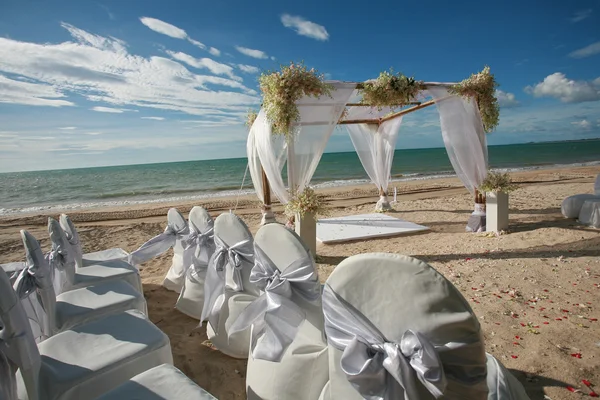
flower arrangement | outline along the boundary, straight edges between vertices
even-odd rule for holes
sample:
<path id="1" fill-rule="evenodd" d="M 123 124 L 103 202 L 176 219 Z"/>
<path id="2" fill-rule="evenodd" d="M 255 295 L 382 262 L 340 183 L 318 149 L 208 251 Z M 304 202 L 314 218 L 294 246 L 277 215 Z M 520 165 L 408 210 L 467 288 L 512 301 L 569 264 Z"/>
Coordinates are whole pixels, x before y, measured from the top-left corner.
<path id="1" fill-rule="evenodd" d="M 380 74 L 377 79 L 370 81 L 364 83 L 360 91 L 362 95 L 362 103 L 378 108 L 380 110 L 384 107 L 402 107 L 414 101 L 419 92 L 424 89 L 423 82 L 415 80 L 413 77 L 407 77 L 400 73 L 396 74 L 390 68 L 389 72 L 385 71 Z"/>
<path id="2" fill-rule="evenodd" d="M 251 128 L 256 119 L 258 115 L 256 111 L 251 109 L 247 111 L 247 113 L 245 125 L 249 128 Z"/>
<path id="3" fill-rule="evenodd" d="M 314 189 L 307 187 L 301 192 L 293 196 L 285 206 L 285 214 L 292 218 L 298 213 L 302 219 L 306 213 L 312 213 L 316 219 L 318 214 L 324 216 L 328 214 L 328 211 L 325 207 L 322 197 L 315 193 Z"/>
<path id="4" fill-rule="evenodd" d="M 262 73 L 259 79 L 259 83 L 263 96 L 263 106 L 269 119 L 273 126 L 273 133 L 278 134 L 284 134 L 289 138 L 292 132 L 291 125 L 299 120 L 300 116 L 299 111 L 295 102 L 304 96 L 318 97 L 331 94 L 331 85 L 324 83 L 324 75 L 320 74 L 313 68 L 309 69 L 302 63 L 296 64 L 292 62 L 290 65 L 282 66 L 280 71 Z"/>
<path id="5" fill-rule="evenodd" d="M 489 66 L 487 66 L 480 72 L 472 75 L 458 84 L 452 86 L 448 92 L 468 98 L 474 98 L 477 100 L 485 132 L 488 133 L 494 130 L 499 122 L 499 105 L 495 93 L 498 86 L 493 74 L 491 74 Z"/>
<path id="6" fill-rule="evenodd" d="M 513 180 L 508 173 L 493 172 L 489 171 L 487 176 L 482 183 L 478 188 L 479 191 L 484 192 L 499 192 L 508 193 L 517 189 L 519 187 L 511 181 Z"/>

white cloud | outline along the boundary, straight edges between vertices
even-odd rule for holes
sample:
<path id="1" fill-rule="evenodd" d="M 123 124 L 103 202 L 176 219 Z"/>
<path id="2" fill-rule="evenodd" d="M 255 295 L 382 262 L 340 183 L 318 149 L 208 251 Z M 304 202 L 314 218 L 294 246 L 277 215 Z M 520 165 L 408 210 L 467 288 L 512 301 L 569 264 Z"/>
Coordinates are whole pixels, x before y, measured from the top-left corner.
<path id="1" fill-rule="evenodd" d="M 53 107 L 72 106 L 75 104 L 65 100 L 59 100 L 59 98 L 67 97 L 52 85 L 26 82 L 19 80 L 12 80 L 0 74 L 0 103 L 9 103 L 36 106 L 49 106 Z M 18 57 L 18 55 L 13 55 L 13 57 Z M 0 60 L 0 65 L 2 64 L 2 60 Z M 0 71 L 2 70 L 0 66 Z"/>
<path id="2" fill-rule="evenodd" d="M 92 132 L 86 132 L 85 135 L 87 135 L 94 136 L 103 134 L 103 132 L 99 132 L 96 131 Z"/>
<path id="3" fill-rule="evenodd" d="M 68 127 L 63 127 L 57 128 L 60 130 L 74 130 L 78 128 L 76 127 L 70 126 Z"/>
<path id="4" fill-rule="evenodd" d="M 143 24 L 152 30 L 159 33 L 169 36 L 173 38 L 183 39 L 187 39 L 188 37 L 187 33 L 184 30 L 173 25 L 157 19 L 148 17 L 141 17 L 140 20 Z"/>
<path id="5" fill-rule="evenodd" d="M 49 43 L 41 44 L 18 41 L 0 37 L 0 71 L 11 75 L 14 80 L 0 75 L 0 101 L 19 104 L 59 106 L 73 106 L 72 102 L 63 99 L 69 94 L 74 94 L 94 102 L 102 102 L 117 109 L 123 109 L 127 106 L 172 110 L 195 115 L 204 115 L 208 111 L 222 109 L 226 113 L 236 107 L 246 108 L 260 101 L 255 92 L 236 80 L 209 75 L 194 74 L 178 62 L 159 56 L 144 57 L 129 53 L 123 41 L 91 34 L 67 24 L 62 24 L 76 40 L 55 44 Z M 214 60 L 207 69 L 214 71 L 221 67 Z M 213 90 L 208 85 L 219 85 L 229 89 Z M 18 78 L 31 80 L 27 82 L 17 80 Z"/>
<path id="6" fill-rule="evenodd" d="M 283 14 L 281 17 L 281 21 L 284 26 L 288 28 L 293 29 L 299 35 L 304 36 L 318 40 L 323 41 L 327 41 L 329 38 L 329 34 L 324 26 L 315 23 L 307 20 L 299 16 L 294 16 L 287 14 Z"/>
<path id="7" fill-rule="evenodd" d="M 576 58 L 583 58 L 598 54 L 600 53 L 600 41 L 593 43 L 585 47 L 572 52 L 569 55 L 569 57 Z"/>
<path id="8" fill-rule="evenodd" d="M 259 59 L 266 59 L 270 57 L 264 52 L 260 50 L 252 49 L 240 46 L 235 46 L 236 50 L 241 53 L 247 56 Z"/>
<path id="9" fill-rule="evenodd" d="M 129 110 L 107 107 L 97 106 L 90 109 L 93 111 L 107 113 L 122 113 Z"/>
<path id="10" fill-rule="evenodd" d="M 195 68 L 202 69 L 207 69 L 214 74 L 219 75 L 225 75 L 232 79 L 237 81 L 241 81 L 242 79 L 234 74 L 231 66 L 224 64 L 220 63 L 209 58 L 203 58 L 197 59 L 185 53 L 179 52 L 167 51 L 168 54 L 175 59 L 183 62 Z"/>
<path id="11" fill-rule="evenodd" d="M 557 72 L 548 76 L 541 82 L 533 86 L 527 86 L 525 89 L 526 92 L 537 97 L 551 97 L 559 99 L 564 102 L 569 103 L 575 103 L 600 100 L 600 78 L 590 81 L 577 81 L 569 79 L 562 73 Z"/>
<path id="12" fill-rule="evenodd" d="M 515 95 L 513 93 L 505 92 L 501 90 L 496 90 L 496 96 L 498 100 L 498 102 L 500 106 L 505 108 L 514 107 L 519 105 L 519 102 L 515 99 Z"/>
<path id="13" fill-rule="evenodd" d="M 251 74 L 255 74 L 259 72 L 260 71 L 259 68 L 254 66 L 242 64 L 238 64 L 237 67 L 243 72 Z"/>
<path id="14" fill-rule="evenodd" d="M 584 10 L 581 10 L 576 12 L 570 19 L 571 23 L 576 23 L 586 19 L 591 16 L 592 12 L 592 9 L 588 9 Z"/>
<path id="15" fill-rule="evenodd" d="M 583 119 L 583 120 L 572 122 L 570 123 L 580 128 L 585 130 L 589 130 L 590 129 L 592 124 L 586 119 Z"/>
<path id="16" fill-rule="evenodd" d="M 221 52 L 217 49 L 213 47 L 208 48 L 205 44 L 201 42 L 190 37 L 185 30 L 163 21 L 154 18 L 146 17 L 141 17 L 140 20 L 143 24 L 152 30 L 159 33 L 175 38 L 185 40 L 198 47 L 203 50 L 208 50 L 211 55 L 216 56 L 220 56 Z"/>
<path id="17" fill-rule="evenodd" d="M 153 117 L 141 117 L 141 119 L 152 120 L 162 121 L 166 119 L 163 117 L 155 117 L 151 116 Z"/>

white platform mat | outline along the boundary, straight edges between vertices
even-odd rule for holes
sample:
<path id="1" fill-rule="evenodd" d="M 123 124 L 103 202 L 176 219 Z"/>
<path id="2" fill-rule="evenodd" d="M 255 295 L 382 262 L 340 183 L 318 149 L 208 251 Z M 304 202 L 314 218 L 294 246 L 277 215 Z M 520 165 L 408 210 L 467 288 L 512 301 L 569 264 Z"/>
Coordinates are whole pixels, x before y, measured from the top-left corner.
<path id="1" fill-rule="evenodd" d="M 320 219 L 317 223 L 317 239 L 323 244 L 337 243 L 349 241 L 404 235 L 429 230 L 428 227 L 420 225 L 407 221 L 384 214 L 374 213 L 370 214 L 356 215 L 334 218 Z"/>

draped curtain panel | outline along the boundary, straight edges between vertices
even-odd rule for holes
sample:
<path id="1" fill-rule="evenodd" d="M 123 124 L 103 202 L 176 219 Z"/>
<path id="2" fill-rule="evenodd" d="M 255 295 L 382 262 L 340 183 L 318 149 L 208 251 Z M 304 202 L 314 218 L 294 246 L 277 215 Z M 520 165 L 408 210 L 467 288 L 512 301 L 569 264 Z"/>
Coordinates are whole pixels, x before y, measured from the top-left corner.
<path id="1" fill-rule="evenodd" d="M 347 125 L 349 135 L 363 167 L 373 183 L 386 192 L 388 188 L 388 184 L 391 178 L 391 172 L 396 144 L 400 126 L 402 121 L 402 116 L 385 122 L 380 125 L 372 124 L 357 124 Z"/>
<path id="2" fill-rule="evenodd" d="M 260 201 L 264 204 L 264 197 L 262 181 L 262 169 L 260 161 L 257 150 L 255 145 L 255 141 L 254 137 L 255 131 L 251 129 L 248 135 L 247 144 L 247 149 L 248 167 L 256 194 Z"/>
<path id="3" fill-rule="evenodd" d="M 430 87 L 427 92 L 435 101 L 440 117 L 441 130 L 446 150 L 454 170 L 467 189 L 473 194 L 475 190 L 487 176 L 488 162 L 487 142 L 479 111 L 475 99 L 465 99 L 459 96 L 449 95 L 446 87 Z"/>
<path id="4" fill-rule="evenodd" d="M 283 135 L 273 135 L 271 126 L 266 117 L 265 111 L 261 109 L 251 129 L 250 134 L 253 138 L 256 153 L 259 161 L 268 179 L 272 191 L 282 204 L 286 204 L 290 198 L 281 175 L 281 171 L 287 159 L 287 144 Z M 262 184 L 257 186 L 253 177 L 253 181 L 256 191 L 262 193 Z"/>

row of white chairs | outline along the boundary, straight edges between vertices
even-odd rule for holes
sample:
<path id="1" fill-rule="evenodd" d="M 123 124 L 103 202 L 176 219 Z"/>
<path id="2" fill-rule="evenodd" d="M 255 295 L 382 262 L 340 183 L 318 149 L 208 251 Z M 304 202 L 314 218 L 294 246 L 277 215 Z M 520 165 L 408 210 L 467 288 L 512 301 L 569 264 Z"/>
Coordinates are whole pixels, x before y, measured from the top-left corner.
<path id="1" fill-rule="evenodd" d="M 137 268 L 121 260 L 128 254 L 114 249 L 94 254 L 96 260 L 84 257 L 76 247 L 79 243 L 74 225 L 64 215 L 60 218 L 69 233 L 70 239 L 58 222 L 50 218 L 49 223 L 52 251 L 44 256 L 38 241 L 26 231 L 20 231 L 27 259 L 24 263 L 5 266 L 0 273 L 0 399 L 19 400 L 121 399 L 126 398 L 151 399 L 215 399 L 174 367 L 169 338 L 148 319 Z M 55 287 L 61 293 L 56 296 Z M 85 277 L 78 281 L 77 275 Z M 10 270 L 11 277 L 5 271 Z"/>
<path id="2" fill-rule="evenodd" d="M 320 284 L 315 263 L 307 248 L 296 234 L 278 223 L 261 227 L 254 238 L 243 221 L 233 214 L 225 213 L 214 220 L 214 252 L 204 267 L 204 294 L 201 319 L 208 321 L 207 334 L 213 345 L 222 352 L 236 358 L 248 358 L 246 377 L 247 398 L 251 400 L 292 399 L 306 400 L 353 399 L 430 399 L 442 397 L 450 399 L 485 399 L 520 400 L 528 398 L 521 384 L 493 356 L 486 354 L 479 322 L 465 299 L 453 285 L 429 265 L 413 258 L 394 254 L 366 254 L 349 257 L 338 265 L 325 284 Z M 176 274 L 172 267 L 165 280 L 173 282 L 173 276 L 185 276 L 185 267 Z M 182 294 L 187 284 L 184 280 Z"/>

